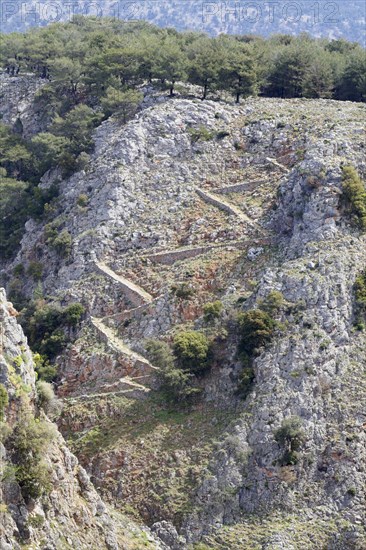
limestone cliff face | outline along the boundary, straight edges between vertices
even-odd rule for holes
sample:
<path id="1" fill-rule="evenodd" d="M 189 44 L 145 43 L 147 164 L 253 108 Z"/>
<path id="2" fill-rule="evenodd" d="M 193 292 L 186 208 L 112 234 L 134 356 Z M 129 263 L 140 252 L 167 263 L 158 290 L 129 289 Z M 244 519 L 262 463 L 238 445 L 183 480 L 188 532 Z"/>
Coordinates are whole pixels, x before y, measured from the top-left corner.
<path id="1" fill-rule="evenodd" d="M 279 510 L 294 511 L 306 521 L 325 521 L 332 516 L 336 524 L 334 536 L 328 543 L 330 548 L 362 548 L 365 543 L 365 449 L 365 368 L 366 360 L 365 335 L 354 329 L 354 282 L 357 275 L 366 268 L 366 239 L 349 229 L 342 231 L 328 215 L 338 197 L 339 175 L 334 170 L 334 156 L 329 180 L 324 181 L 321 190 L 311 192 L 298 171 L 281 186 L 281 196 L 275 220 L 281 225 L 286 236 L 283 240 L 278 264 L 265 268 L 255 297 L 258 301 L 274 289 L 281 292 L 287 301 L 295 305 L 294 311 L 283 319 L 288 323 L 282 336 L 255 361 L 256 386 L 247 403 L 244 414 L 239 416 L 231 432 L 236 441 L 211 460 L 207 473 L 207 478 L 198 490 L 198 502 L 205 510 L 204 515 L 191 516 L 186 525 L 186 531 L 196 538 L 198 532 L 206 532 L 206 521 L 217 525 L 236 522 L 247 515 L 260 512 L 267 514 Z M 296 465 L 280 466 L 282 450 L 275 440 L 274 433 L 284 419 L 291 416 L 301 417 L 306 438 L 301 457 Z M 300 548 L 305 542 L 304 537 L 297 542 L 282 528 L 285 548 Z M 290 233 L 283 221 L 301 203 L 302 215 L 292 219 Z M 236 493 L 235 497 L 227 498 L 227 491 Z M 238 452 L 235 445 L 244 453 L 245 459 Z"/>
<path id="2" fill-rule="evenodd" d="M 47 118 L 44 114 L 44 109 L 34 101 L 37 93 L 46 83 L 46 81 L 38 78 L 31 74 L 24 74 L 12 77 L 6 74 L 0 72 L 0 88 L 1 102 L 0 113 L 2 122 L 16 129 L 16 131 L 25 137 L 29 137 L 45 129 L 47 122 Z"/>
<path id="3" fill-rule="evenodd" d="M 31 353 L 21 327 L 17 324 L 15 311 L 11 303 L 7 301 L 5 293 L 1 288 L 0 294 L 1 347 L 0 364 L 0 382 L 6 388 L 9 398 L 2 424 L 2 433 L 4 441 L 0 443 L 1 463 L 1 481 L 0 488 L 1 504 L 0 545 L 3 550 L 16 550 L 27 544 L 36 549 L 45 548 L 55 549 L 70 548 L 86 549 L 99 547 L 108 549 L 135 548 L 141 538 L 148 547 L 155 548 L 160 547 L 148 533 L 143 533 L 122 516 L 113 519 L 92 484 L 87 474 L 67 447 L 63 438 L 54 425 L 41 413 L 40 418 L 48 424 L 53 433 L 53 439 L 45 451 L 44 461 L 51 476 L 52 489 L 49 493 L 38 498 L 23 499 L 21 488 L 11 473 L 14 450 L 11 446 L 9 432 L 14 428 L 25 408 L 29 417 L 39 416 L 36 401 L 35 372 Z"/>
<path id="4" fill-rule="evenodd" d="M 147 96 L 138 115 L 125 125 L 111 119 L 104 122 L 95 132 L 95 150 L 89 166 L 61 183 L 57 210 L 47 223 L 71 235 L 72 249 L 68 258 L 60 257 L 47 239 L 44 223 L 28 221 L 20 252 L 6 271 L 9 278 L 15 265 L 36 260 L 43 264 L 42 292 L 63 306 L 78 299 L 88 310 L 75 342 L 58 359 L 60 374 L 57 391 L 65 406 L 58 424 L 100 492 L 111 503 L 143 517 L 169 548 L 184 548 L 201 538 L 208 548 L 226 548 L 339 549 L 364 547 L 365 471 L 365 334 L 354 329 L 354 281 L 366 265 L 365 237 L 349 222 L 342 204 L 342 166 L 352 164 L 365 177 L 363 105 L 322 100 L 247 99 L 240 107 L 212 101 L 202 102 L 177 97 L 170 100 L 145 89 Z M 144 356 L 144 337 L 170 339 L 177 328 L 207 328 L 202 315 L 204 303 L 220 299 L 224 310 L 215 329 L 226 327 L 229 334 L 218 340 L 213 368 L 201 383 L 203 398 L 195 410 L 178 412 L 165 409 L 156 390 L 156 368 Z M 236 392 L 242 365 L 237 353 L 238 336 L 232 323 L 236 313 L 255 307 L 273 290 L 282 293 L 285 304 L 278 317 L 283 327 L 254 360 L 254 388 L 244 400 Z M 283 464 L 283 449 L 274 436 L 284 419 L 298 417 L 304 436 L 296 464 Z M 31 297 L 37 283 L 26 277 L 18 282 L 25 296 Z M 180 288 L 191 290 L 188 298 L 179 297 Z"/>

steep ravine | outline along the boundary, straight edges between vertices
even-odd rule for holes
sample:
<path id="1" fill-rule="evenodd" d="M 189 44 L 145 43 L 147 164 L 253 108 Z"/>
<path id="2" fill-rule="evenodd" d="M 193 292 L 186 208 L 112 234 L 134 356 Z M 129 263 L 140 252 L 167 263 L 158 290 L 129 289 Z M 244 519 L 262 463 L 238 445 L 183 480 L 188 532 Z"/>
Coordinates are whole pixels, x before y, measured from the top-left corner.
<path id="1" fill-rule="evenodd" d="M 87 168 L 61 183 L 56 213 L 45 222 L 28 221 L 20 252 L 4 272 L 10 292 L 16 264 L 43 263 L 42 290 L 45 299 L 64 306 L 74 301 L 81 301 L 87 310 L 75 342 L 59 357 L 58 394 L 65 405 L 58 426 L 105 501 L 152 526 L 169 548 L 180 549 L 201 541 L 199 548 L 235 549 L 264 548 L 292 550 L 325 548 L 332 550 L 365 548 L 365 332 L 355 330 L 354 281 L 366 266 L 365 237 L 347 215 L 342 198 L 342 165 L 352 165 L 364 178 L 364 105 L 324 100 L 247 99 L 240 107 L 219 102 L 150 97 L 135 118 L 124 125 L 110 118 L 95 131 L 95 151 Z M 207 329 L 202 315 L 204 303 L 220 299 L 224 309 L 213 330 L 222 335 L 217 341 L 211 372 L 199 381 L 204 395 L 195 407 L 183 410 L 166 405 L 156 383 L 156 368 L 145 359 L 144 337 L 171 340 L 177 328 Z M 245 400 L 236 391 L 242 366 L 237 350 L 236 314 L 260 305 L 272 290 L 282 294 L 284 303 L 278 315 L 281 329 L 254 360 L 255 382 Z M 284 451 L 274 435 L 288 417 L 299 419 L 303 436 L 296 460 L 291 464 L 283 460 Z M 67 230 L 72 238 L 71 255 L 63 259 L 45 240 L 45 223 L 51 223 L 58 232 Z M 16 283 L 28 299 L 41 284 L 23 275 Z M 177 288 L 192 289 L 187 298 L 177 296 Z M 199 137 L 192 140 L 192 127 Z M 79 196 L 88 197 L 81 206 Z"/>
<path id="2" fill-rule="evenodd" d="M 0 495 L 1 499 L 0 520 L 0 545 L 2 550 L 19 550 L 23 548 L 59 550 L 64 549 L 116 549 L 163 548 L 150 533 L 120 514 L 108 510 L 93 486 L 87 474 L 67 447 L 63 438 L 38 405 L 33 358 L 22 330 L 16 320 L 16 312 L 11 303 L 7 301 L 4 289 L 0 289 L 1 354 L 0 359 L 0 382 L 2 391 L 6 390 L 8 401 L 3 412 L 3 399 L 1 405 L 1 419 L 0 423 L 2 439 L 0 446 Z M 46 435 L 51 434 L 51 440 L 42 451 L 42 461 L 48 473 L 50 487 L 40 496 L 25 494 L 24 487 L 19 484 L 16 468 L 23 465 L 16 460 L 21 451 L 14 443 L 12 433 L 31 425 L 32 431 L 27 430 L 29 440 L 23 442 L 23 447 L 30 443 L 33 426 L 42 425 Z M 34 481 L 39 482 L 40 468 Z"/>

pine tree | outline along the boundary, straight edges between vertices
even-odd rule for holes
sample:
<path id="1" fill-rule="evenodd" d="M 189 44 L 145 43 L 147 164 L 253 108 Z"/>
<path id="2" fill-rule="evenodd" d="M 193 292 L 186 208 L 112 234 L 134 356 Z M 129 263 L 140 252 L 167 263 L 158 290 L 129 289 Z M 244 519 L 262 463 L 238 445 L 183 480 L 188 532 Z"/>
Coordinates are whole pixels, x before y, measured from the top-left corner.
<path id="1" fill-rule="evenodd" d="M 202 87 L 202 99 L 206 99 L 208 92 L 217 88 L 219 81 L 219 75 L 220 69 L 224 64 L 227 57 L 221 41 L 216 39 L 211 39 L 206 36 L 193 41 L 189 48 L 187 53 L 188 57 L 188 81 L 194 84 Z"/>

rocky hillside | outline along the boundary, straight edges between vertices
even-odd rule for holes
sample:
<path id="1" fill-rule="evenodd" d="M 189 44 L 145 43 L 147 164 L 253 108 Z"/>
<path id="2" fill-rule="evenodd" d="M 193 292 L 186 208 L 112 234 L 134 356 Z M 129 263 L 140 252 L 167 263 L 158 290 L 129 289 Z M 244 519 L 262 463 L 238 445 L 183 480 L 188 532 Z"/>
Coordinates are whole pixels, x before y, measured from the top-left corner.
<path id="1" fill-rule="evenodd" d="M 352 200 L 345 197 L 345 166 L 351 166 L 364 178 L 364 105 L 323 100 L 248 99 L 239 106 L 217 101 L 202 101 L 179 97 L 168 99 L 148 88 L 137 117 L 125 124 L 109 118 L 95 131 L 95 150 L 86 169 L 59 183 L 60 195 L 45 221 L 28 220 L 19 254 L 4 267 L 4 280 L 10 293 L 15 287 L 25 300 L 35 296 L 62 308 L 80 301 L 86 310 L 81 324 L 69 336 L 72 341 L 58 357 L 57 394 L 64 404 L 58 427 L 106 502 L 151 526 L 169 548 L 211 548 L 362 549 L 365 545 L 365 334 L 361 317 L 365 314 L 355 293 L 355 282 L 366 268 L 365 235 L 359 230 Z M 194 379 L 201 393 L 189 407 L 170 403 L 161 389 L 160 368 L 146 352 L 146 337 L 171 345 L 177 333 L 195 329 L 211 341 L 210 369 Z M 266 313 L 273 329 L 269 341 L 249 353 L 242 340 L 240 320 L 255 309 Z M 46 188 L 60 176 L 55 171 L 42 178 Z M 209 317 L 206 304 L 221 303 L 218 313 Z M 41 277 L 31 277 L 29 266 L 41 265 Z"/>
<path id="2" fill-rule="evenodd" d="M 123 548 L 161 548 L 151 535 L 123 516 L 110 513 L 91 483 L 87 474 L 67 447 L 63 438 L 53 423 L 45 416 L 40 388 L 36 389 L 33 359 L 22 330 L 16 320 L 17 313 L 10 302 L 6 300 L 5 292 L 1 288 L 0 295 L 1 344 L 0 367 L 0 402 L 1 456 L 0 483 L 1 508 L 0 545 L 3 550 L 17 550 L 21 548 L 44 549 L 96 548 L 114 549 Z M 42 459 L 37 458 L 38 452 L 42 453 Z M 58 408 L 53 401 L 53 409 Z"/>

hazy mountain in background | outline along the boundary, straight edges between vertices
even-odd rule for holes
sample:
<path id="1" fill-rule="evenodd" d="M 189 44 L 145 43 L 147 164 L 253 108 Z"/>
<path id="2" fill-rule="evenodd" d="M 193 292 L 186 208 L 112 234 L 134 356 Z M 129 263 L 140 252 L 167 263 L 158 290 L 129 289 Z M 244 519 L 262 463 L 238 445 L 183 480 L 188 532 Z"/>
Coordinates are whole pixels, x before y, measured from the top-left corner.
<path id="1" fill-rule="evenodd" d="M 301 32 L 307 32 L 315 36 L 322 36 L 330 38 L 343 38 L 364 44 L 365 36 L 365 2 L 361 0 L 339 0 L 332 2 L 325 0 L 311 1 L 305 0 L 299 1 L 279 0 L 277 2 L 258 0 L 252 2 L 240 1 L 232 2 L 185 0 L 149 0 L 123 1 L 101 0 L 94 2 L 60 0 L 56 2 L 37 2 L 31 0 L 27 2 L 3 2 L 1 8 L 1 32 L 23 31 L 30 26 L 44 26 L 52 22 L 69 20 L 73 14 L 112 16 L 129 21 L 138 20 L 146 20 L 160 26 L 172 26 L 179 30 L 189 29 L 202 31 L 212 34 L 217 34 L 223 32 L 233 34 L 243 34 L 252 33 L 264 35 L 275 33 L 286 33 L 297 34 Z"/>

